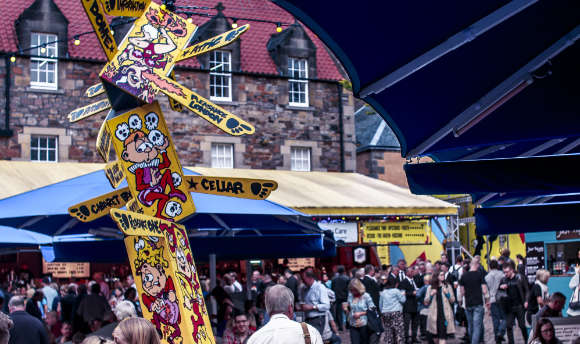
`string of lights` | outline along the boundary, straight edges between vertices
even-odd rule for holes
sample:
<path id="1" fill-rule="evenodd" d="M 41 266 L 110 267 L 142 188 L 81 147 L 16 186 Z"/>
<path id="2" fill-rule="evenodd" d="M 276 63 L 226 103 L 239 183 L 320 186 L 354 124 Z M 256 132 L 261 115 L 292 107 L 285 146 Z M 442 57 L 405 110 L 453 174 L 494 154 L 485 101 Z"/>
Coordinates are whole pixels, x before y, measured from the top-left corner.
<path id="1" fill-rule="evenodd" d="M 58 43 L 63 43 L 67 42 L 72 41 L 74 45 L 79 46 L 81 42 L 80 38 L 83 36 L 95 33 L 95 30 L 79 33 L 74 35 L 70 38 L 63 39 L 59 39 L 34 46 L 31 46 L 27 48 L 20 48 L 18 55 L 20 56 L 35 57 L 48 58 L 52 58 L 42 55 L 37 55 L 25 54 L 25 52 L 32 51 L 40 48 L 40 53 L 43 54 L 46 52 L 46 47 Z M 114 33 L 113 28 L 122 25 L 136 21 L 134 18 L 130 18 L 122 20 L 110 25 L 112 33 Z M 10 60 L 13 64 L 16 60 L 16 55 L 11 55 Z"/>
<path id="2" fill-rule="evenodd" d="M 34 46 L 19 49 L 18 56 L 49 58 L 50 60 L 51 57 L 40 55 L 24 54 L 27 52 L 39 49 L 41 54 L 46 53 L 46 47 L 58 43 L 63 43 L 73 41 L 73 44 L 77 46 L 81 44 L 80 38 L 86 35 L 95 33 L 95 30 L 75 34 L 71 38 L 59 39 Z M 262 19 L 234 17 L 225 17 L 232 20 L 232 28 L 237 28 L 238 26 L 237 20 L 244 21 L 266 23 L 275 25 L 278 33 L 282 31 L 282 27 L 291 25 L 292 24 Z M 178 10 L 174 12 L 180 14 L 185 14 L 189 23 L 193 22 L 192 16 L 198 16 L 202 17 L 213 18 L 215 15 L 207 13 L 197 12 L 185 10 Z M 135 21 L 135 18 L 129 18 L 110 25 L 112 33 L 114 33 L 113 28 L 122 25 Z M 177 8 L 207 10 L 216 10 L 216 8 L 205 7 L 201 6 L 177 6 Z M 13 64 L 16 60 L 16 55 L 14 54 L 10 58 L 10 60 Z"/>

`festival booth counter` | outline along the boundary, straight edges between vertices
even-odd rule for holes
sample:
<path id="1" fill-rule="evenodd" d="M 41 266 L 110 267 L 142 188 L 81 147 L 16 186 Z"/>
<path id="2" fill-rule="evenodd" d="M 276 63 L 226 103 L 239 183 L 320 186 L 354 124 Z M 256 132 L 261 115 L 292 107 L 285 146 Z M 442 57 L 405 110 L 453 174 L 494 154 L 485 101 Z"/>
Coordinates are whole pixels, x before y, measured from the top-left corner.
<path id="1" fill-rule="evenodd" d="M 560 292 L 566 296 L 567 301 L 563 312 L 565 317 L 570 299 L 572 297 L 574 290 L 569 288 L 569 283 L 575 273 L 574 269 L 577 265 L 578 258 L 577 254 L 580 247 L 580 230 L 571 230 L 567 231 L 554 231 L 546 232 L 526 233 L 526 273 L 531 283 L 535 280 L 535 272 L 539 269 L 547 269 L 551 274 L 548 286 L 550 293 Z"/>
<path id="2" fill-rule="evenodd" d="M 271 193 L 270 200 L 310 216 L 313 223 L 317 224 L 320 229 L 332 232 L 338 244 L 337 257 L 329 265 L 342 264 L 348 266 L 369 264 L 394 264 L 400 259 L 404 259 L 410 264 L 418 258 L 435 261 L 440 259 L 444 241 L 448 236 L 448 216 L 457 216 L 457 207 L 450 203 L 439 200 L 429 196 L 412 195 L 409 190 L 381 180 L 354 173 L 322 172 L 304 172 L 277 170 L 220 169 L 197 167 L 190 167 L 191 170 L 202 175 L 213 175 L 225 177 L 252 178 L 259 176 L 278 181 L 279 186 L 275 193 Z"/>

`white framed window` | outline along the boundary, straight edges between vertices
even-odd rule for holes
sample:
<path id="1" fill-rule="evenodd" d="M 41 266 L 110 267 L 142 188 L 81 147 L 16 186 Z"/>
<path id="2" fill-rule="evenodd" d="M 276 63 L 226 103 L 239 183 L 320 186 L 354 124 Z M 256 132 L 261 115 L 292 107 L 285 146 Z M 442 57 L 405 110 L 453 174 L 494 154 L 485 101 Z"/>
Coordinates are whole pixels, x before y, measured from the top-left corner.
<path id="1" fill-rule="evenodd" d="M 58 162 L 58 136 L 48 136 L 32 135 L 30 145 L 30 157 L 31 161 L 52 162 Z"/>
<path id="2" fill-rule="evenodd" d="M 307 60 L 290 57 L 288 61 L 289 83 L 289 105 L 294 106 L 309 106 L 308 91 L 308 67 Z"/>
<path id="3" fill-rule="evenodd" d="M 309 147 L 291 147 L 291 170 L 296 171 L 311 171 L 311 151 Z"/>
<path id="4" fill-rule="evenodd" d="M 212 51 L 209 59 L 210 75 L 210 99 L 214 100 L 231 101 L 232 99 L 232 88 L 231 59 L 231 53 L 227 51 Z"/>
<path id="5" fill-rule="evenodd" d="M 31 47 L 38 47 L 29 51 L 32 57 L 30 58 L 30 79 L 31 87 L 35 88 L 55 90 L 58 88 L 58 43 L 56 42 L 58 38 L 56 34 L 38 33 L 33 32 L 31 35 Z"/>
<path id="6" fill-rule="evenodd" d="M 212 143 L 211 152 L 211 167 L 216 168 L 234 168 L 234 144 L 230 143 Z"/>

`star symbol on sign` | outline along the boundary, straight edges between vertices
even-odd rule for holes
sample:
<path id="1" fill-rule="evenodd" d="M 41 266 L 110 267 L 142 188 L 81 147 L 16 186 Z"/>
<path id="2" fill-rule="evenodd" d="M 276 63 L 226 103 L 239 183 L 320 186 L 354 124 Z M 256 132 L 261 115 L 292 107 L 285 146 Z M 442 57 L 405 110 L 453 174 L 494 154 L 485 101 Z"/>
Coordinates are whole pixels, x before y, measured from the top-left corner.
<path id="1" fill-rule="evenodd" d="M 188 180 L 189 187 L 190 191 L 192 189 L 197 190 L 197 184 L 199 183 L 192 181 L 194 180 Z"/>

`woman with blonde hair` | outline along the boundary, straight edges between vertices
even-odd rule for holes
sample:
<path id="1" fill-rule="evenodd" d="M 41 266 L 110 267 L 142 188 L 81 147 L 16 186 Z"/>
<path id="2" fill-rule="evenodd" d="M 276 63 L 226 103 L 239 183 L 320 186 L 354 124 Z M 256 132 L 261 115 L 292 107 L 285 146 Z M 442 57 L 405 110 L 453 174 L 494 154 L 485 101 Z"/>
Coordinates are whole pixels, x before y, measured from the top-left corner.
<path id="1" fill-rule="evenodd" d="M 160 340 L 158 335 L 156 329 L 151 322 L 143 318 L 127 318 L 119 323 L 113 332 L 113 337 L 116 344 L 160 344 Z"/>
<path id="2" fill-rule="evenodd" d="M 369 294 L 367 293 L 363 283 L 357 278 L 353 278 L 349 284 L 348 288 L 349 292 L 348 299 L 348 303 L 343 303 L 344 310 L 348 313 L 348 318 L 350 326 L 350 338 L 352 344 L 369 344 L 369 333 L 367 325 L 368 322 L 367 317 L 367 310 L 375 307 L 375 306 Z"/>
<path id="3" fill-rule="evenodd" d="M 428 307 L 427 330 L 431 335 L 436 343 L 445 344 L 447 339 L 451 335 L 455 333 L 454 315 L 453 314 L 452 305 L 455 301 L 455 299 L 452 286 L 447 283 L 445 279 L 445 272 L 436 270 L 433 275 L 431 285 L 427 288 L 424 303 Z"/>
<path id="4" fill-rule="evenodd" d="M 550 271 L 543 269 L 538 269 L 536 272 L 536 278 L 534 283 L 530 290 L 527 302 L 528 302 L 528 306 L 526 314 L 526 320 L 531 324 L 533 329 L 535 324 L 533 317 L 547 302 L 549 297 L 548 287 L 547 284 L 550 277 Z"/>

